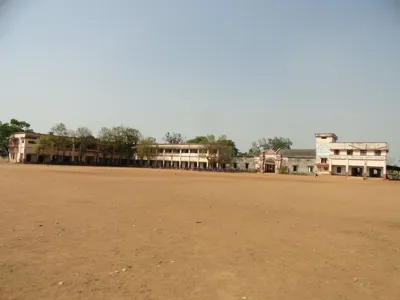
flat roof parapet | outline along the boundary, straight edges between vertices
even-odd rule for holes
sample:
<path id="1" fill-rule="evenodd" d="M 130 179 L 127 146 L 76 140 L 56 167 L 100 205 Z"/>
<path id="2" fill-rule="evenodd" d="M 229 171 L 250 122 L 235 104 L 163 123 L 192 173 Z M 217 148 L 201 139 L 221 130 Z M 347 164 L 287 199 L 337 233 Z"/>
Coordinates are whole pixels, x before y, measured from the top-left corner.
<path id="1" fill-rule="evenodd" d="M 338 139 L 338 136 L 334 133 L 315 133 L 315 137 L 332 137 L 336 139 Z"/>

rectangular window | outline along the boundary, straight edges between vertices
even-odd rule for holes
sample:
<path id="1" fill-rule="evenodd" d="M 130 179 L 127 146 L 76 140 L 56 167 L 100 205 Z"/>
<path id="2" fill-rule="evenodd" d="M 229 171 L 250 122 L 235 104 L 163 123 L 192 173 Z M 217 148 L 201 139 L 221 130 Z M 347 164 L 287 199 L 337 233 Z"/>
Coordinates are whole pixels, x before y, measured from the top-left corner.
<path id="1" fill-rule="evenodd" d="M 347 155 L 353 155 L 353 150 L 347 150 Z"/>
<path id="2" fill-rule="evenodd" d="M 361 156 L 366 156 L 367 155 L 367 151 L 365 150 L 361 150 L 360 153 Z"/>
<path id="3" fill-rule="evenodd" d="M 381 156 L 381 150 L 375 150 L 375 156 Z"/>
<path id="4" fill-rule="evenodd" d="M 29 144 L 35 144 L 37 142 L 33 141 L 28 141 Z"/>
<path id="5" fill-rule="evenodd" d="M 187 149 L 181 149 L 181 153 L 189 153 L 189 150 Z"/>
<path id="6" fill-rule="evenodd" d="M 293 167 L 293 172 L 297 172 L 298 168 L 298 166 L 296 165 L 294 166 Z"/>
<path id="7" fill-rule="evenodd" d="M 341 174 L 342 170 L 342 167 L 337 167 L 337 173 L 340 174 Z"/>
<path id="8" fill-rule="evenodd" d="M 313 166 L 309 166 L 308 169 L 309 167 L 309 172 L 312 173 L 313 171 Z"/>
<path id="9" fill-rule="evenodd" d="M 237 169 L 237 163 L 233 163 L 233 168 L 236 169 Z"/>
<path id="10" fill-rule="evenodd" d="M 334 155 L 340 155 L 340 150 L 334 150 Z"/>
<path id="11" fill-rule="evenodd" d="M 246 163 L 245 166 L 246 169 L 249 169 L 249 163 Z"/>
<path id="12" fill-rule="evenodd" d="M 321 163 L 325 164 L 326 162 L 327 164 L 327 158 L 321 158 Z"/>
<path id="13" fill-rule="evenodd" d="M 191 148 L 190 153 L 196 153 L 197 155 L 198 151 L 197 149 L 192 149 Z"/>

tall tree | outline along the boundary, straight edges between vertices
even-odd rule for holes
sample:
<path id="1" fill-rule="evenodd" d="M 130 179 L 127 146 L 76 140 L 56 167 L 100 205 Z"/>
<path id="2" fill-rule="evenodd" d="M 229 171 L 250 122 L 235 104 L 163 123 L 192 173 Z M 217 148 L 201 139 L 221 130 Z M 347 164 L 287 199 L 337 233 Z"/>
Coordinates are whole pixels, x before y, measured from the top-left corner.
<path id="1" fill-rule="evenodd" d="M 35 150 L 39 158 L 40 155 L 50 155 L 50 160 L 53 153 L 54 143 L 54 141 L 50 135 L 41 135 L 37 140 L 36 139 Z M 44 164 L 44 159 L 43 162 Z"/>
<path id="2" fill-rule="evenodd" d="M 206 150 L 205 156 L 209 162 L 209 163 L 213 164 L 217 163 L 222 164 L 227 164 L 231 162 L 233 157 L 232 141 L 230 140 L 224 135 L 217 137 L 214 135 L 207 135 L 204 140 L 202 137 L 197 140 L 203 140 L 199 143 L 204 146 L 204 150 Z"/>
<path id="3" fill-rule="evenodd" d="M 137 151 L 136 153 L 140 160 L 146 160 L 148 165 L 150 161 L 150 160 L 156 156 L 157 156 L 158 148 L 154 138 L 150 137 L 145 138 L 141 139 L 137 145 Z"/>
<path id="4" fill-rule="evenodd" d="M 276 136 L 272 138 L 268 138 L 266 147 L 264 148 L 269 149 L 276 151 L 280 149 L 291 149 L 292 144 L 293 145 L 292 141 L 289 138 L 279 137 Z"/>
<path id="5" fill-rule="evenodd" d="M 104 163 L 107 164 L 108 155 L 112 154 L 113 152 L 114 147 L 113 142 L 111 129 L 106 127 L 102 127 L 99 132 L 98 135 L 97 143 L 98 149 L 98 153 L 101 153 L 103 158 Z M 97 159 L 95 160 L 98 160 L 98 156 Z"/>
<path id="6" fill-rule="evenodd" d="M 180 144 L 185 143 L 185 137 L 180 133 L 179 133 L 171 132 L 173 133 L 167 132 L 163 138 L 163 141 L 170 144 Z"/>
<path id="7" fill-rule="evenodd" d="M 8 157 L 9 150 L 9 146 L 10 138 L 13 133 L 20 132 L 33 132 L 33 131 L 30 124 L 24 121 L 20 121 L 16 119 L 11 119 L 10 122 L 2 123 L 0 120 L 0 157 Z"/>
<path id="8" fill-rule="evenodd" d="M 121 165 L 122 157 L 126 157 L 128 166 L 136 149 L 137 144 L 141 137 L 141 133 L 136 129 L 130 127 L 122 126 L 123 125 L 111 128 L 111 135 L 114 146 L 114 150 L 119 154 L 119 162 Z"/>
<path id="9" fill-rule="evenodd" d="M 239 151 L 236 146 L 235 142 L 233 140 L 229 139 L 224 135 L 217 137 L 214 135 L 209 135 L 205 136 L 197 136 L 187 141 L 187 143 L 192 144 L 201 144 L 205 145 L 205 149 L 210 153 L 208 158 L 209 162 L 214 163 L 228 163 L 232 160 L 233 156 L 239 155 Z M 218 158 L 216 152 L 220 153 Z"/>
<path id="10" fill-rule="evenodd" d="M 239 151 L 237 147 L 236 146 L 235 142 L 233 140 L 227 139 L 225 143 L 226 143 L 226 146 L 228 146 L 232 148 L 232 155 L 235 156 L 239 155 Z"/>
<path id="11" fill-rule="evenodd" d="M 263 151 L 271 150 L 276 151 L 280 149 L 291 149 L 292 144 L 293 144 L 291 140 L 289 138 L 279 137 L 275 137 L 273 138 L 262 138 L 257 141 L 252 143 L 252 146 L 249 151 L 249 154 L 254 156 L 258 156 Z"/>
<path id="12" fill-rule="evenodd" d="M 127 165 L 129 165 L 131 160 L 136 152 L 137 145 L 140 140 L 142 136 L 139 130 L 135 129 L 136 128 L 126 127 L 122 126 L 121 135 L 122 135 L 123 143 L 123 152 L 127 159 Z"/>
<path id="13" fill-rule="evenodd" d="M 195 136 L 197 137 L 187 140 L 187 143 L 192 144 L 200 144 L 206 142 L 207 142 L 207 136 Z"/>
<path id="14" fill-rule="evenodd" d="M 72 139 L 70 136 L 70 132 L 64 123 L 57 123 L 51 128 L 51 132 L 50 137 L 52 140 L 57 151 L 57 156 L 61 155 L 60 154 L 60 151 L 62 151 L 62 160 L 64 160 L 66 150 L 72 147 Z"/>
<path id="15" fill-rule="evenodd" d="M 86 152 L 87 152 L 89 146 L 94 144 L 95 143 L 95 139 L 92 132 L 89 128 L 85 127 L 78 127 L 74 132 L 74 143 L 77 147 L 78 145 L 79 155 L 79 162 L 85 161 Z"/>
<path id="16" fill-rule="evenodd" d="M 98 150 L 103 153 L 105 160 L 110 153 L 112 158 L 114 162 L 115 154 L 119 154 L 119 163 L 121 163 L 122 157 L 127 157 L 127 165 L 129 164 L 136 150 L 136 147 L 141 137 L 141 134 L 139 130 L 130 127 L 120 126 L 109 128 L 101 127 L 98 137 Z"/>

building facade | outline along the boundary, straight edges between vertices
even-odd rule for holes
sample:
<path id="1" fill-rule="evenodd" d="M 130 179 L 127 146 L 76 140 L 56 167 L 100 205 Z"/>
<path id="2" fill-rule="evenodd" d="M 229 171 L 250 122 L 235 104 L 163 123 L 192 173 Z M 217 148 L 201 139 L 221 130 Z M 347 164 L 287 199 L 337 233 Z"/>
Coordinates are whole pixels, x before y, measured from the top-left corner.
<path id="1" fill-rule="evenodd" d="M 122 165 L 147 165 L 153 167 L 178 168 L 187 169 L 223 169 L 227 168 L 250 171 L 255 169 L 255 161 L 254 157 L 240 156 L 234 158 L 230 164 L 221 164 L 209 162 L 210 153 L 202 144 L 158 144 L 153 146 L 157 148 L 155 155 L 149 159 L 145 158 L 141 159 L 136 155 L 132 156 L 129 160 L 125 157 L 121 157 L 117 154 L 112 155 L 108 153 L 104 155 L 95 149 L 88 149 L 81 158 L 78 149 L 73 145 L 68 149 L 60 151 L 47 149 L 46 151 L 38 151 L 36 147 L 36 140 L 43 134 L 33 133 L 16 133 L 11 136 L 9 147 L 9 161 L 13 163 L 48 163 L 52 162 L 61 163 L 71 163 L 81 161 L 87 164 L 93 164 L 97 162 L 101 164 L 114 164 L 118 162 Z"/>
<path id="2" fill-rule="evenodd" d="M 219 164 L 210 162 L 208 150 L 201 144 L 157 144 L 157 154 L 149 160 L 146 159 L 148 166 L 158 167 L 196 169 L 194 168 L 209 169 L 227 169 L 254 170 L 267 173 L 277 173 L 284 168 L 290 173 L 307 174 L 324 174 L 367 177 L 386 177 L 387 154 L 389 150 L 387 142 L 338 142 L 338 137 L 333 133 L 315 133 L 316 149 L 282 149 L 275 151 L 269 150 L 262 153 L 257 157 L 240 156 L 234 158 L 230 164 Z M 104 156 L 95 149 L 88 149 L 85 153 L 83 159 L 74 145 L 69 149 L 64 149 L 61 156 L 60 151 L 52 150 L 38 152 L 35 146 L 37 139 L 42 135 L 37 133 L 16 133 L 11 136 L 9 147 L 9 162 L 23 162 L 32 163 L 62 162 L 66 163 L 80 161 L 89 164 L 97 163 L 106 164 L 114 164 L 117 160 L 122 165 L 140 164 L 144 162 L 136 156 L 129 158 L 108 154 Z"/>
<path id="3" fill-rule="evenodd" d="M 316 149 L 283 149 L 276 152 L 280 156 L 280 160 L 281 166 L 284 166 L 286 170 L 289 174 L 309 174 L 307 175 L 315 174 L 316 153 Z"/>
<path id="4" fill-rule="evenodd" d="M 317 173 L 321 175 L 328 174 L 330 174 L 329 167 L 329 158 L 331 153 L 330 146 L 331 144 L 336 142 L 339 138 L 333 133 L 316 133 L 315 135 L 316 149 L 316 163 Z"/>
<path id="5" fill-rule="evenodd" d="M 336 142 L 330 145 L 331 152 L 329 158 L 329 172 L 333 175 L 337 175 L 371 177 L 386 177 L 386 172 L 388 147 L 387 143 L 371 142 Z"/>

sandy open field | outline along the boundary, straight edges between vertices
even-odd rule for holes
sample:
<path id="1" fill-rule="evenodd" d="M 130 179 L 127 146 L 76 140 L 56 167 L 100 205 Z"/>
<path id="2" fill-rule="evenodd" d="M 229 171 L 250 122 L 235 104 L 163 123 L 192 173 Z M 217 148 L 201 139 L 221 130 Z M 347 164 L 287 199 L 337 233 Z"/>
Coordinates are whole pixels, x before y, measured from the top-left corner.
<path id="1" fill-rule="evenodd" d="M 0 167 L 0 299 L 40 300 L 47 299 L 239 299 L 299 299 L 400 300 L 400 184 L 391 182 L 325 177 L 311 178 L 307 177 L 252 174 L 216 174 L 179 171 L 14 165 L 2 163 Z"/>

